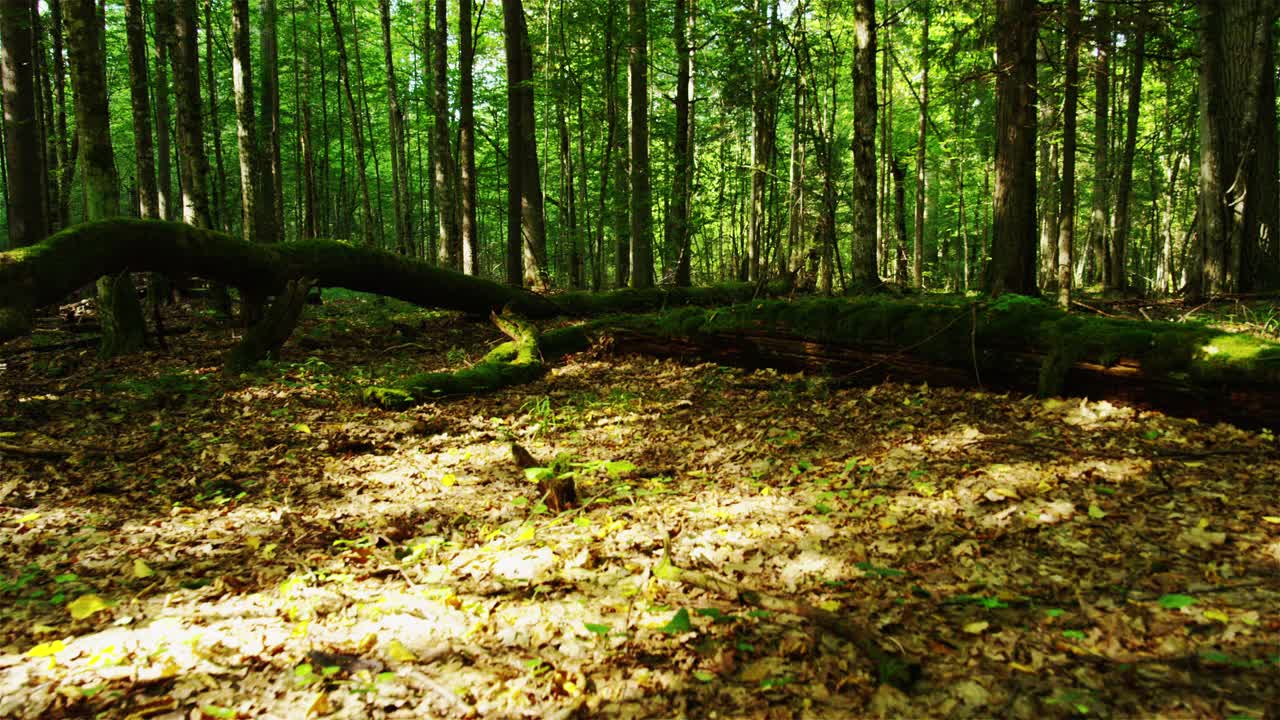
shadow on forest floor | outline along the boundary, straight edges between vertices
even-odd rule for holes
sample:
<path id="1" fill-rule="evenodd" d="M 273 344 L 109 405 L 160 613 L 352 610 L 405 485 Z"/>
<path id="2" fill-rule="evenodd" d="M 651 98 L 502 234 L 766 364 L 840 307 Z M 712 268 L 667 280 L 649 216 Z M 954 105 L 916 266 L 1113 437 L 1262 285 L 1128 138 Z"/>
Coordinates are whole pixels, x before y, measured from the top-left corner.
<path id="1" fill-rule="evenodd" d="M 1044 400 L 897 384 L 834 390 L 821 378 L 592 354 L 572 358 L 540 382 L 494 395 L 428 403 L 401 414 L 361 405 L 359 389 L 412 370 L 446 368 L 477 358 L 496 337 L 492 328 L 393 304 L 349 299 L 313 312 L 282 359 L 257 375 L 226 378 L 213 366 L 232 334 L 193 315 L 194 332 L 170 338 L 174 350 L 104 363 L 82 348 L 39 352 L 42 334 L 4 348 L 0 384 L 0 716 L 333 717 L 1261 717 L 1280 692 L 1280 513 L 1275 501 L 1280 459 L 1274 437 L 1082 400 Z M 801 618 L 767 612 L 654 576 L 665 551 L 678 564 L 839 613 L 873 630 L 885 646 L 923 660 L 925 675 L 910 695 L 878 684 L 854 649 Z M 509 453 L 514 440 L 547 465 L 575 473 L 582 508 L 550 513 Z"/>

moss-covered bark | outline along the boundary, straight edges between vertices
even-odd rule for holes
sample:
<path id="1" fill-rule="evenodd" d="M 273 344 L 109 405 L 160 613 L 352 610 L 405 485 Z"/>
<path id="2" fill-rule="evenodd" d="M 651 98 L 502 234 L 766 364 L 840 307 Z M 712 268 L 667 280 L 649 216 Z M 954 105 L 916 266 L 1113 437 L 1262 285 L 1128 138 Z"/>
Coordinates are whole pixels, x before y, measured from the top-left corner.
<path id="1" fill-rule="evenodd" d="M 284 289 L 266 311 L 261 320 L 249 328 L 239 344 L 232 349 L 225 364 L 225 368 L 229 373 L 247 369 L 259 361 L 275 355 L 290 336 L 296 326 L 314 281 L 310 277 L 288 281 Z"/>
<path id="2" fill-rule="evenodd" d="M 434 372 L 415 375 L 390 388 L 382 387 L 369 388 L 365 392 L 366 399 L 387 407 L 405 406 L 422 400 L 446 396 L 494 391 L 506 387 L 530 382 L 542 376 L 547 371 L 541 359 L 539 343 L 540 335 L 535 325 L 506 308 L 501 315 L 494 313 L 491 320 L 512 340 L 495 348 L 473 366 L 453 372 Z"/>
<path id="3" fill-rule="evenodd" d="M 29 332 L 34 308 L 56 302 L 101 275 L 130 271 L 193 275 L 239 287 L 243 292 L 260 297 L 280 294 L 289 280 L 310 276 L 319 285 L 382 294 L 424 306 L 484 314 L 508 305 L 527 316 L 546 317 L 559 314 L 559 308 L 547 298 L 381 251 L 323 240 L 265 246 L 250 244 L 226 234 L 182 224 L 152 220 L 113 219 L 71 227 L 34 246 L 0 253 L 0 342 Z"/>

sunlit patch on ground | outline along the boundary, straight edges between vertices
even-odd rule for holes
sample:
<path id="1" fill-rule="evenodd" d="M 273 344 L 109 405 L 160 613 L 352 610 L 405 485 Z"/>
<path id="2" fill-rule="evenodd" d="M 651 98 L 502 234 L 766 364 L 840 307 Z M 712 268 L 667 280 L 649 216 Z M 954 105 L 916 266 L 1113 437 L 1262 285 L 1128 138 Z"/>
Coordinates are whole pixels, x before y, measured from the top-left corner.
<path id="1" fill-rule="evenodd" d="M 225 377 L 209 364 L 231 343 L 231 332 L 206 323 L 172 339 L 173 353 L 102 364 L 87 350 L 6 354 L 0 431 L 6 444 L 50 453 L 0 453 L 0 716 L 207 717 L 769 717 L 1260 717 L 1280 693 L 1280 517 L 1274 491 L 1280 464 L 1274 437 L 1081 400 L 1041 400 L 918 386 L 836 390 L 818 378 L 632 358 L 581 357 L 526 387 L 390 413 L 360 404 L 359 389 L 390 373 L 451 367 L 481 356 L 497 335 L 485 326 L 381 304 L 329 304 L 305 324 L 282 360 L 252 375 Z M 839 614 L 876 632 L 883 645 L 923 661 L 923 679 L 910 695 L 879 684 L 858 651 L 809 622 L 661 578 L 662 558 Z M 576 481 L 580 507 L 554 514 L 510 454 L 512 442 Z"/>

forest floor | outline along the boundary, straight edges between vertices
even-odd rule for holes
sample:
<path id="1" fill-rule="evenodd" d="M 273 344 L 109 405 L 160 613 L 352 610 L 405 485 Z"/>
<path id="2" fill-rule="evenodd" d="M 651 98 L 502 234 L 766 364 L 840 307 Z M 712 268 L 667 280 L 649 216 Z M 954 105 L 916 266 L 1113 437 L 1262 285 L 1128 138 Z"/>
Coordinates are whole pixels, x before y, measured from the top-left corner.
<path id="1" fill-rule="evenodd" d="M 1079 399 L 1041 399 L 902 384 L 837 389 L 819 377 L 746 371 L 595 351 L 570 358 L 533 385 L 389 412 L 361 403 L 361 390 L 414 371 L 460 367 L 500 339 L 492 326 L 393 303 L 343 296 L 308 312 L 281 360 L 252 375 L 225 376 L 218 365 L 236 332 L 190 309 L 168 321 L 190 329 L 169 338 L 170 350 L 102 362 L 91 347 L 46 348 L 70 336 L 59 321 L 0 350 L 0 716 L 27 718 L 470 717 L 927 718 L 1273 718 L 1280 689 L 1280 450 L 1273 435 Z M 921 680 L 908 694 L 878 682 L 857 650 L 804 618 L 757 608 L 661 577 L 662 558 L 839 614 L 924 665 Z M 551 513 L 510 453 L 514 441 L 555 472 L 574 472 L 581 507 Z"/>

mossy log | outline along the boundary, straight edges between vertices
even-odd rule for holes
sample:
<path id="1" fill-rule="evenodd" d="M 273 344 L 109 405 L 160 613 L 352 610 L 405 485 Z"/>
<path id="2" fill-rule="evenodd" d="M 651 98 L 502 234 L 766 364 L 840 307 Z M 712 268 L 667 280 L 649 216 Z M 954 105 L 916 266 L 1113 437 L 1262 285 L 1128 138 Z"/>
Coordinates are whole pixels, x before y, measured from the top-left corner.
<path id="1" fill-rule="evenodd" d="M 321 287 L 340 287 L 393 297 L 427 307 L 486 313 L 508 306 L 530 317 L 547 317 L 561 313 L 556 303 L 534 293 L 431 266 L 427 263 L 377 250 L 326 240 L 264 245 L 247 243 L 228 234 L 195 228 L 184 224 L 150 220 L 114 219 L 79 225 L 57 233 L 37 245 L 0 253 L 0 342 L 30 332 L 34 309 L 58 301 L 98 277 L 126 272 L 161 272 L 174 275 L 191 275 L 235 286 L 248 296 L 263 297 L 281 294 L 289 281 L 309 276 Z"/>
<path id="2" fill-rule="evenodd" d="M 536 326 L 507 307 L 501 314 L 493 313 L 490 318 L 511 340 L 495 348 L 473 366 L 458 371 L 421 373 L 407 378 L 393 387 L 373 387 L 365 390 L 365 398 L 385 407 L 400 407 L 424 400 L 454 395 L 490 392 L 510 386 L 528 383 L 542 376 L 547 370 L 540 357 L 539 334 Z"/>
<path id="3" fill-rule="evenodd" d="M 760 301 L 723 308 L 682 308 L 665 313 L 604 318 L 543 334 L 541 348 L 546 360 L 605 341 L 616 351 L 704 359 L 745 367 L 821 371 L 849 384 L 874 384 L 888 379 L 1015 391 L 1043 395 L 1065 395 L 1122 400 L 1180 415 L 1252 426 L 1280 427 L 1280 345 L 1244 335 L 1227 333 L 1197 325 L 1146 322 L 1068 315 L 1045 303 L 1016 295 L 989 302 L 937 301 L 901 301 L 875 298 Z"/>

